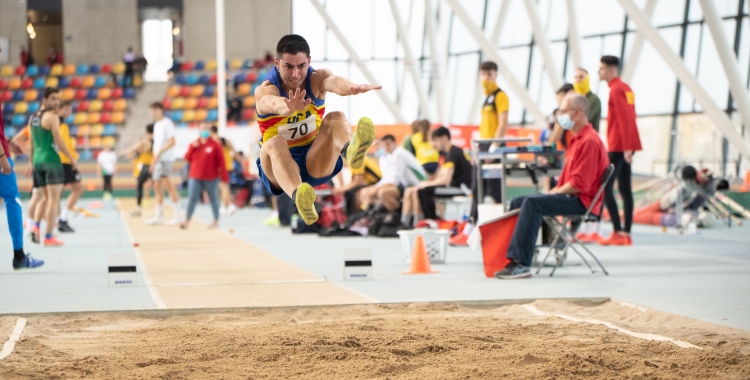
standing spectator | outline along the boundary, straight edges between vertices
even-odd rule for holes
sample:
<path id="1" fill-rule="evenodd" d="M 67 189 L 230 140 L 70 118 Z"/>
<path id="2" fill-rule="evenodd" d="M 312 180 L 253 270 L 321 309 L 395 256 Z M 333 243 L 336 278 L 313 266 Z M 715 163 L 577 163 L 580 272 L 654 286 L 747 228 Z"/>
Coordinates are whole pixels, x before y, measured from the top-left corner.
<path id="1" fill-rule="evenodd" d="M 47 62 L 49 66 L 51 66 L 55 64 L 62 64 L 63 62 L 63 57 L 62 53 L 59 52 L 56 45 L 52 44 L 50 47 L 48 56 L 47 57 Z"/>
<path id="2" fill-rule="evenodd" d="M 27 67 L 34 64 L 34 62 L 33 58 L 29 53 L 26 48 L 26 46 L 21 46 L 21 50 L 20 55 L 21 64 L 25 67 Z"/>
<path id="3" fill-rule="evenodd" d="M 102 176 L 103 180 L 104 199 L 108 200 L 111 199 L 113 194 L 112 179 L 116 172 L 117 154 L 112 151 L 111 147 L 105 147 L 103 151 L 100 152 L 97 158 L 98 169 Z"/>
<path id="4" fill-rule="evenodd" d="M 599 124 L 601 117 L 601 102 L 598 96 L 592 92 L 590 88 L 588 71 L 582 68 L 577 68 L 574 74 L 574 81 L 573 85 L 575 93 L 585 96 L 589 103 L 589 108 L 588 115 L 589 121 L 596 132 L 599 133 Z"/>
<path id="5" fill-rule="evenodd" d="M 615 232 L 607 239 L 598 242 L 603 245 L 620 245 L 629 246 L 633 244 L 630 235 L 633 216 L 633 196 L 631 186 L 631 165 L 634 152 L 642 149 L 636 122 L 636 116 L 634 104 L 634 94 L 629 86 L 619 78 L 619 58 L 612 56 L 603 56 L 600 61 L 599 75 L 602 80 L 607 82 L 610 88 L 610 94 L 608 103 L 607 132 L 608 151 L 610 162 L 615 165 L 614 177 L 607 184 L 605 191 L 605 201 Z M 614 197 L 613 188 L 615 178 L 618 183 L 618 190 L 622 197 L 624 209 L 624 229 L 621 223 L 617 203 Z"/>
<path id="6" fill-rule="evenodd" d="M 228 181 L 228 174 L 221 144 L 211 137 L 210 124 L 203 124 L 200 134 L 200 138 L 190 145 L 184 159 L 190 164 L 188 186 L 188 202 L 186 219 L 180 225 L 183 230 L 187 228 L 198 201 L 205 190 L 208 194 L 214 219 L 209 228 L 213 229 L 218 227 L 219 213 L 219 204 L 218 187 L 221 180 Z"/>
<path id="7" fill-rule="evenodd" d="M 429 139 L 431 126 L 429 120 L 423 119 L 421 120 L 415 120 L 412 124 L 412 129 L 413 133 L 404 139 L 403 146 L 406 150 L 412 153 L 423 166 L 425 171 L 430 175 L 434 175 L 438 168 L 439 153 L 431 146 Z"/>
<path id="8" fill-rule="evenodd" d="M 228 121 L 240 121 L 242 113 L 242 104 L 237 96 L 231 99 L 229 104 L 227 118 Z"/>
<path id="9" fill-rule="evenodd" d="M 179 224 L 182 220 L 182 215 L 179 204 L 179 195 L 174 184 L 170 179 L 174 162 L 174 152 L 176 128 L 172 120 L 164 116 L 164 109 L 163 105 L 160 101 L 152 103 L 150 107 L 154 119 L 153 140 L 152 147 L 153 157 L 149 169 L 154 187 L 156 202 L 155 213 L 154 218 L 144 222 L 149 225 L 160 224 L 162 216 L 164 199 L 163 191 L 166 189 L 173 204 L 174 217 L 170 224 Z"/>
<path id="10" fill-rule="evenodd" d="M 123 61 L 125 65 L 125 69 L 123 83 L 123 87 L 132 87 L 133 85 L 134 65 L 136 58 L 135 54 L 133 52 L 133 48 L 129 47 L 126 52 L 123 56 Z"/>

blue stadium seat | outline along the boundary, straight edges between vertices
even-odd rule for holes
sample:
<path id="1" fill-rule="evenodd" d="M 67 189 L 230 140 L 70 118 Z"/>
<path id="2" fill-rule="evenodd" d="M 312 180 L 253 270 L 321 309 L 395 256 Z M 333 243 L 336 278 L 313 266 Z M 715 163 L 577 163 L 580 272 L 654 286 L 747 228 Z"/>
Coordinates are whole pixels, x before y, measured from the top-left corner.
<path id="1" fill-rule="evenodd" d="M 63 89 L 68 88 L 70 85 L 70 77 L 60 77 L 58 81 L 58 88 Z"/>
<path id="2" fill-rule="evenodd" d="M 210 109 L 212 110 L 208 110 L 206 121 L 217 121 L 218 117 L 218 111 L 215 109 Z"/>
<path id="3" fill-rule="evenodd" d="M 26 75 L 29 76 L 35 76 L 39 75 L 39 69 L 37 65 L 31 64 L 33 65 L 29 65 L 26 70 Z"/>
<path id="4" fill-rule="evenodd" d="M 249 69 L 253 67 L 255 61 L 248 59 L 246 60 L 245 60 L 242 67 L 244 68 L 242 69 Z"/>
<path id="5" fill-rule="evenodd" d="M 130 87 L 126 88 L 125 88 L 123 92 L 123 98 L 127 99 L 131 99 L 135 97 L 135 92 L 134 88 Z"/>
<path id="6" fill-rule="evenodd" d="M 28 108 L 27 112 L 32 113 L 39 111 L 40 107 L 40 102 L 31 102 L 28 104 Z"/>
<path id="7" fill-rule="evenodd" d="M 5 136 L 7 137 L 11 137 L 15 135 L 16 133 L 16 128 L 15 128 L 11 126 L 6 126 L 4 129 Z"/>
<path id="8" fill-rule="evenodd" d="M 19 115 L 14 115 L 12 121 L 12 125 L 17 126 L 23 126 L 26 124 L 27 120 L 27 116 L 23 114 L 17 114 Z"/>
<path id="9" fill-rule="evenodd" d="M 97 99 L 98 95 L 98 89 L 89 89 L 87 93 L 87 99 L 91 100 L 96 99 Z"/>
<path id="10" fill-rule="evenodd" d="M 204 70 L 205 66 L 205 65 L 204 61 L 197 61 L 194 66 L 194 70 L 199 71 L 200 71 Z"/>
<path id="11" fill-rule="evenodd" d="M 77 136 L 78 132 L 78 127 L 74 125 L 70 125 L 69 123 L 69 134 L 72 136 Z"/>
<path id="12" fill-rule="evenodd" d="M 90 150 L 85 150 L 81 152 L 80 153 L 80 159 L 85 161 L 88 160 L 92 160 L 93 158 L 93 152 Z"/>
<path id="13" fill-rule="evenodd" d="M 111 136 L 117 134 L 117 129 L 115 125 L 113 124 L 106 124 L 104 128 L 103 135 Z"/>
<path id="14" fill-rule="evenodd" d="M 208 97 L 210 97 L 214 95 L 215 93 L 215 87 L 213 86 L 206 86 L 204 90 L 204 92 L 203 96 Z"/>
<path id="15" fill-rule="evenodd" d="M 92 74 L 97 74 L 100 72 L 100 68 L 99 65 L 93 64 L 89 67 L 89 73 Z"/>
<path id="16" fill-rule="evenodd" d="M 45 87 L 46 83 L 46 78 L 44 77 L 39 77 L 34 80 L 33 88 L 38 89 L 42 89 Z"/>
<path id="17" fill-rule="evenodd" d="M 172 120 L 176 122 L 181 121 L 182 117 L 182 111 L 178 110 L 175 110 L 171 112 L 169 116 Z"/>
<path id="18" fill-rule="evenodd" d="M 180 74 L 176 76 L 175 81 L 178 84 L 182 85 L 186 84 L 185 77 L 184 75 Z"/>
<path id="19" fill-rule="evenodd" d="M 195 74 L 189 74 L 185 79 L 185 83 L 188 85 L 194 85 L 198 83 L 198 81 L 199 77 Z"/>
<path id="20" fill-rule="evenodd" d="M 5 126 L 9 126 L 12 125 L 12 122 L 14 115 L 9 113 L 4 113 L 0 116 L 2 116 L 3 123 Z M 6 135 L 6 139 L 8 137 L 10 137 Z"/>
<path id="21" fill-rule="evenodd" d="M 241 73 L 234 76 L 233 81 L 236 83 L 244 83 L 246 79 L 246 75 L 245 75 Z"/>
<path id="22" fill-rule="evenodd" d="M 48 76 L 50 73 L 50 66 L 46 65 L 39 67 L 39 75 L 46 76 Z"/>
<path id="23" fill-rule="evenodd" d="M 210 77 L 207 75 L 201 75 L 199 78 L 198 83 L 202 85 L 206 85 L 209 83 Z"/>
<path id="24" fill-rule="evenodd" d="M 107 82 L 107 77 L 105 76 L 97 76 L 95 80 L 94 87 L 96 88 L 100 88 L 106 86 Z"/>
<path id="25" fill-rule="evenodd" d="M 125 82 L 125 78 L 124 76 L 120 76 L 117 81 L 117 86 L 120 87 L 124 87 Z"/>
<path id="26" fill-rule="evenodd" d="M 88 73 L 88 65 L 83 64 L 79 64 L 76 69 L 76 74 L 79 75 L 84 75 Z"/>
<path id="27" fill-rule="evenodd" d="M 13 102 L 9 102 L 3 105 L 3 113 L 11 114 L 15 112 L 15 103 Z"/>
<path id="28" fill-rule="evenodd" d="M 16 90 L 13 94 L 13 101 L 23 101 L 24 99 L 25 94 L 25 90 Z"/>
<path id="29" fill-rule="evenodd" d="M 64 122 L 69 125 L 72 125 L 74 122 L 75 118 L 75 114 L 74 113 L 70 113 L 72 114 L 65 118 Z"/>

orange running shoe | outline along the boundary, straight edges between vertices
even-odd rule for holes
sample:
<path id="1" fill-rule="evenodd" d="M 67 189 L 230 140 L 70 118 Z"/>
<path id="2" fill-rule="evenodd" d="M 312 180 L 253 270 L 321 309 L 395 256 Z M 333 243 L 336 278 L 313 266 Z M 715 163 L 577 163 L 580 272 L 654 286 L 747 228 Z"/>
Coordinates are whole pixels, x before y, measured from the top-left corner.
<path id="1" fill-rule="evenodd" d="M 44 241 L 43 245 L 46 246 L 63 246 L 65 241 L 59 240 L 54 236 L 50 237 L 52 238 L 45 238 Z"/>
<path id="2" fill-rule="evenodd" d="M 462 233 L 458 233 L 457 235 L 449 239 L 449 244 L 452 246 L 468 246 L 468 236 L 467 236 Z"/>
<path id="3" fill-rule="evenodd" d="M 30 234 L 31 238 L 31 241 L 36 244 L 39 244 L 41 240 L 41 236 L 40 231 L 38 226 L 32 226 Z"/>
<path id="4" fill-rule="evenodd" d="M 615 232 L 613 232 L 609 238 L 600 240 L 599 244 L 603 246 L 632 246 L 632 240 L 630 236 L 626 236 Z"/>

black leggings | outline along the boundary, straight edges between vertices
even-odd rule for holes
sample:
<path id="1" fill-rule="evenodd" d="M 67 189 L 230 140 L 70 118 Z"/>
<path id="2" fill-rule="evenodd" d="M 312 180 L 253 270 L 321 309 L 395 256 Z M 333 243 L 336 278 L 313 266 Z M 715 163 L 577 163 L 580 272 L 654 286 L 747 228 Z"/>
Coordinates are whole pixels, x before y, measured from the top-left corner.
<path id="1" fill-rule="evenodd" d="M 104 184 L 103 187 L 103 191 L 112 194 L 112 176 L 110 175 L 103 175 Z"/>
<path id="2" fill-rule="evenodd" d="M 145 183 L 150 179 L 150 175 L 149 171 L 150 169 L 149 165 L 143 165 L 142 169 L 141 169 L 137 178 L 137 205 L 140 207 L 144 193 L 143 191 Z"/>
<path id="3" fill-rule="evenodd" d="M 604 194 L 605 196 L 605 202 L 615 231 L 623 231 L 629 233 L 631 229 L 633 217 L 634 204 L 631 181 L 632 174 L 631 169 L 631 165 L 625 161 L 624 152 L 609 152 L 610 163 L 614 165 L 615 169 L 612 179 L 607 183 Z M 624 229 L 621 225 L 617 202 L 615 200 L 613 187 L 615 179 L 617 180 L 619 193 L 621 194 L 624 208 Z"/>

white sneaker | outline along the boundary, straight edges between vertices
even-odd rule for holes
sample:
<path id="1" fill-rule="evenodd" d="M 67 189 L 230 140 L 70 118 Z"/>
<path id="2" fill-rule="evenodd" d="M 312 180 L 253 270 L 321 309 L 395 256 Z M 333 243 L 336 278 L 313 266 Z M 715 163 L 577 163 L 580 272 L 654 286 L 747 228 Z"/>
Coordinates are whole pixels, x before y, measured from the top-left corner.
<path id="1" fill-rule="evenodd" d="M 223 206 L 221 206 L 219 211 L 222 216 L 226 215 L 227 213 L 227 208 Z"/>
<path id="2" fill-rule="evenodd" d="M 237 208 L 234 204 L 230 204 L 228 208 L 227 207 L 227 212 L 226 212 L 228 216 L 230 216 L 234 214 L 237 210 Z"/>
<path id="3" fill-rule="evenodd" d="M 160 217 L 155 217 L 151 219 L 145 221 L 144 224 L 149 225 L 157 225 L 162 224 L 162 221 Z"/>
<path id="4" fill-rule="evenodd" d="M 178 217 L 176 217 L 170 220 L 165 224 L 169 225 L 178 225 L 182 223 L 182 219 Z"/>

